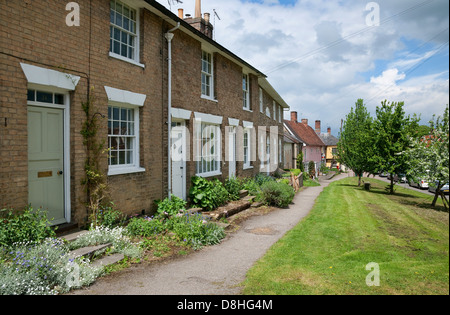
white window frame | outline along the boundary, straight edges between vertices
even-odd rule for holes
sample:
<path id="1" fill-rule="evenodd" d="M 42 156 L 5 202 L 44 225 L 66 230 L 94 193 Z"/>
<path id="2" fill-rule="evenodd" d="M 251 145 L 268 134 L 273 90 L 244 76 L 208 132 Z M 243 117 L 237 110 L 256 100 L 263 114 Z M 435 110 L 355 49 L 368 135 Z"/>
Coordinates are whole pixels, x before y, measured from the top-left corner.
<path id="1" fill-rule="evenodd" d="M 276 122 L 277 118 L 276 120 L 276 115 L 277 109 L 276 111 L 277 106 L 275 100 L 273 102 L 273 118 Z"/>
<path id="2" fill-rule="evenodd" d="M 112 22 L 110 17 L 110 41 L 109 56 L 120 60 L 128 62 L 140 67 L 145 68 L 145 65 L 140 63 L 140 18 L 139 9 L 129 5 L 125 1 L 115 0 L 110 0 L 110 3 L 114 1 L 114 4 L 120 3 L 122 5 L 135 12 L 135 20 L 131 20 L 131 23 L 136 23 L 135 29 L 135 33 L 120 26 Z M 134 51 L 133 56 L 129 57 L 127 51 L 127 57 L 121 55 L 113 52 L 113 45 L 111 44 L 111 40 L 113 41 L 115 40 L 111 30 L 114 30 L 114 28 L 119 30 L 121 33 L 125 33 L 130 36 L 134 37 Z M 110 6 L 110 15 L 112 10 L 111 5 Z M 130 47 L 129 43 L 126 43 L 127 47 Z M 121 43 L 122 46 L 122 40 Z"/>
<path id="3" fill-rule="evenodd" d="M 196 119 L 196 126 L 194 141 L 195 145 L 196 176 L 207 177 L 221 175 L 221 134 L 220 125 Z M 214 139 L 210 139 L 205 132 L 210 132 L 214 133 Z M 207 164 L 209 160 L 214 160 L 214 164 Z M 210 153 L 214 147 L 214 153 Z M 205 151 L 210 151 L 207 155 Z"/>
<path id="4" fill-rule="evenodd" d="M 283 109 L 281 105 L 279 105 L 279 113 L 278 122 L 281 123 L 282 123 L 283 117 Z"/>
<path id="5" fill-rule="evenodd" d="M 242 75 L 242 79 L 243 99 L 243 109 L 249 111 L 251 111 L 250 100 L 250 88 L 249 75 L 245 73 L 243 73 Z"/>
<path id="6" fill-rule="evenodd" d="M 207 51 L 203 50 L 202 49 L 201 64 L 201 97 L 205 99 L 211 100 L 215 100 L 214 95 L 214 61 L 213 54 Z M 206 91 L 206 95 L 204 92 L 204 86 L 203 79 L 204 77 L 209 78 L 209 88 L 207 85 Z M 204 71 L 203 63 L 205 62 L 209 63 L 210 69 L 211 67 L 210 72 Z M 210 57 L 210 61 L 204 59 L 205 54 Z"/>
<path id="7" fill-rule="evenodd" d="M 126 165 L 111 165 L 108 159 L 108 176 L 145 172 L 146 170 L 140 166 L 140 107 L 143 107 L 146 99 L 146 95 L 135 93 L 129 91 L 116 89 L 111 87 L 106 86 L 104 87 L 108 97 L 108 107 L 117 107 L 127 109 L 134 109 L 134 129 L 133 152 L 133 163 Z M 117 135 L 110 135 L 109 130 L 108 131 L 108 148 L 110 148 L 110 137 L 117 137 Z M 109 116 L 108 121 L 109 123 Z"/>
<path id="8" fill-rule="evenodd" d="M 111 165 L 110 162 L 111 152 L 108 156 L 108 176 L 118 175 L 123 174 L 128 174 L 132 173 L 145 172 L 145 169 L 140 167 L 140 150 L 139 119 L 140 118 L 139 111 L 139 107 L 128 104 L 122 103 L 110 102 L 108 105 L 108 113 L 111 107 L 111 113 L 113 108 L 119 108 L 119 113 L 123 109 L 132 109 L 134 117 L 134 125 L 133 136 L 128 135 L 121 138 L 132 138 L 132 148 L 133 155 L 132 162 L 128 164 Z M 116 135 L 108 133 L 108 148 L 111 149 L 111 138 L 120 138 L 120 135 Z M 111 118 L 108 115 L 108 125 Z"/>

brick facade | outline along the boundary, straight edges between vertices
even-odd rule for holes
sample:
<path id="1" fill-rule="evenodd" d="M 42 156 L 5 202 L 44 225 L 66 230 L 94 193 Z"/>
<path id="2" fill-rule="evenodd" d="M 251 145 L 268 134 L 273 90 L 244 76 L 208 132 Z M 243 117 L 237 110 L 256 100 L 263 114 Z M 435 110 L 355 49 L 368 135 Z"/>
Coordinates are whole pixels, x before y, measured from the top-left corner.
<path id="1" fill-rule="evenodd" d="M 82 224 L 86 221 L 86 193 L 83 185 L 86 151 L 80 131 L 86 118 L 81 105 L 87 98 L 89 84 L 95 99 L 95 111 L 107 118 L 100 119 L 99 137 L 107 143 L 108 135 L 108 98 L 105 87 L 146 95 L 145 103 L 139 109 L 139 165 L 146 171 L 109 176 L 107 180 L 111 199 L 120 210 L 127 214 L 132 214 L 152 211 L 154 201 L 166 197 L 168 193 L 168 146 L 167 43 L 163 35 L 178 22 L 182 22 L 182 28 L 176 31 L 172 44 L 172 107 L 224 117 L 220 130 L 225 134 L 228 118 L 238 119 L 241 127 L 244 121 L 253 122 L 254 126 L 276 126 L 282 138 L 282 124 L 259 111 L 259 82 L 266 79 L 252 67 L 245 63 L 211 40 L 202 36 L 194 29 L 153 1 L 139 1 L 139 62 L 141 66 L 110 56 L 110 0 L 97 1 L 79 0 L 81 26 L 66 26 L 66 2 L 53 0 L 45 1 L 20 0 L 16 1 L 1 1 L 0 6 L 0 149 L 0 208 L 9 207 L 20 209 L 28 204 L 28 143 L 27 96 L 28 82 L 20 63 L 80 76 L 80 80 L 74 91 L 70 91 L 70 193 L 71 221 Z M 201 97 L 201 59 L 202 49 L 210 49 L 213 56 L 215 102 Z M 250 79 L 250 92 L 252 111 L 242 110 L 242 71 L 248 71 Z M 243 162 L 237 162 L 237 176 L 251 176 L 259 172 L 259 162 L 255 161 L 252 169 L 243 170 Z M 190 177 L 195 175 L 195 163 L 191 158 L 187 165 L 187 190 L 189 190 Z M 264 105 L 272 111 L 273 97 L 264 91 Z M 228 165 L 224 160 L 221 164 L 222 180 L 228 176 Z M 186 121 L 189 131 L 193 136 L 193 115 Z M 108 160 L 106 156 L 101 166 L 108 173 Z M 222 159 L 225 153 L 225 145 L 223 140 Z M 188 146 L 192 145 L 192 137 Z"/>

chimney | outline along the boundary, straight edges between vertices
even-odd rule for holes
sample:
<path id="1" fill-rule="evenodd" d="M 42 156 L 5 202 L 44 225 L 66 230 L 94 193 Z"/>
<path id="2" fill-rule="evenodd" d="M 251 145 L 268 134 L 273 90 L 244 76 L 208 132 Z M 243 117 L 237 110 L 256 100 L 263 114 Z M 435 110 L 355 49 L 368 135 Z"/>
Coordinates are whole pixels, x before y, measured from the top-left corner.
<path id="1" fill-rule="evenodd" d="M 196 0 L 195 9 L 195 13 L 194 18 L 200 18 L 202 17 L 201 8 L 201 0 Z"/>
<path id="2" fill-rule="evenodd" d="M 327 132 L 330 136 L 331 134 L 331 129 L 329 126 L 327 129 Z"/>
<path id="3" fill-rule="evenodd" d="M 297 124 L 298 120 L 298 117 L 297 112 L 291 112 L 291 120 L 292 122 L 296 122 Z"/>
<path id="4" fill-rule="evenodd" d="M 302 124 L 308 125 L 308 119 L 302 119 Z"/>
<path id="5" fill-rule="evenodd" d="M 181 19 L 185 18 L 184 17 L 184 9 L 180 9 L 182 8 L 178 9 L 178 17 Z"/>
<path id="6" fill-rule="evenodd" d="M 195 13 L 193 18 L 190 16 L 186 15 L 186 19 L 183 20 L 188 23 L 193 27 L 208 37 L 212 39 L 213 37 L 213 26 L 210 22 L 210 13 L 206 13 L 204 14 L 204 18 L 202 17 L 201 6 L 201 0 L 196 0 L 195 9 Z"/>
<path id="7" fill-rule="evenodd" d="M 320 120 L 316 120 L 315 123 L 315 132 L 318 134 L 322 133 L 321 132 L 321 122 Z"/>

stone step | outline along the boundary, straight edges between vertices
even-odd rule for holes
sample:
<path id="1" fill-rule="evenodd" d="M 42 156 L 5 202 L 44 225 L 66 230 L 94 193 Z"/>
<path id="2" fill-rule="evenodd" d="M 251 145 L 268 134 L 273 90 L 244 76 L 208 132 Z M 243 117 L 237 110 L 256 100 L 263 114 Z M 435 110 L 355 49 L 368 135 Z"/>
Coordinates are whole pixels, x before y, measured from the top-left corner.
<path id="1" fill-rule="evenodd" d="M 94 261 L 92 264 L 92 266 L 96 267 L 101 266 L 105 267 L 116 263 L 119 262 L 125 258 L 125 257 L 123 254 L 117 253 L 112 255 L 106 256 L 104 257 Z"/>
<path id="2" fill-rule="evenodd" d="M 63 239 L 70 243 L 71 242 L 75 241 L 77 238 L 89 232 L 85 230 L 83 230 L 81 231 L 74 232 L 64 235 L 63 235 L 58 238 Z"/>
<path id="3" fill-rule="evenodd" d="M 242 200 L 250 202 L 253 202 L 256 197 L 256 196 L 247 195 L 246 197 L 242 198 Z"/>
<path id="4" fill-rule="evenodd" d="M 109 244 L 105 244 L 94 246 L 89 246 L 81 248 L 74 250 L 69 253 L 69 257 L 72 259 L 80 257 L 90 257 L 94 255 L 95 253 L 100 252 L 106 249 L 112 245 L 111 243 L 107 243 Z"/>
<path id="5" fill-rule="evenodd" d="M 239 195 L 240 195 L 240 199 L 241 199 L 247 196 L 248 194 L 248 190 L 240 190 Z"/>

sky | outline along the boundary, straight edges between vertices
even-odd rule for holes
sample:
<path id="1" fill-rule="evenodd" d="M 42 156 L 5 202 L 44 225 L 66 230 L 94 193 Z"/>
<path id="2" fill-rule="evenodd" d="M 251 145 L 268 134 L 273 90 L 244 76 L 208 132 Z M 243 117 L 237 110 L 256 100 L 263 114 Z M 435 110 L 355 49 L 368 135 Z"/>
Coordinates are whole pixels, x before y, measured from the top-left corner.
<path id="1" fill-rule="evenodd" d="M 333 135 L 338 136 L 341 123 L 359 98 L 363 99 L 370 113 L 375 117 L 376 109 L 383 100 L 405 103 L 404 108 L 407 115 L 420 114 L 422 124 L 427 124 L 433 114 L 442 115 L 449 100 L 449 0 L 381 0 L 377 1 L 351 0 L 202 0 L 202 13 L 210 12 L 215 29 L 215 40 L 268 76 L 268 80 L 293 110 L 298 112 L 299 119 L 306 118 L 313 128 L 315 120 L 321 120 L 323 133 L 330 126 Z M 177 14 L 178 8 L 183 8 L 186 14 L 194 14 L 195 0 L 182 0 L 182 5 L 170 0 L 156 0 Z M 287 111 L 284 119 L 289 119 L 290 115 Z"/>

